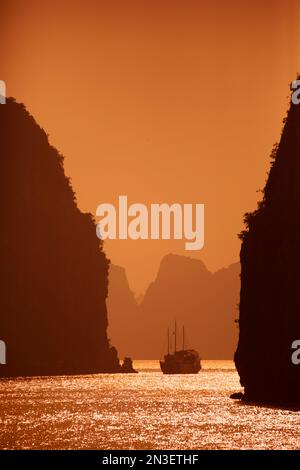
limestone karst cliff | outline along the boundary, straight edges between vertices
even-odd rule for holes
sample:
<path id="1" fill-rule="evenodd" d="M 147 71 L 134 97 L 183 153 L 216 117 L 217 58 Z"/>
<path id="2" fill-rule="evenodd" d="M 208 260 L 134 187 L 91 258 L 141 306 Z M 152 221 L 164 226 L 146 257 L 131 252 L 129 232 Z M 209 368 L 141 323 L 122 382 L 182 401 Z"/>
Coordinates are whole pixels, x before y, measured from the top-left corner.
<path id="1" fill-rule="evenodd" d="M 294 340 L 300 339 L 300 297 L 299 293 L 300 239 L 300 105 L 291 104 L 287 117 L 284 122 L 284 126 L 279 145 L 275 147 L 272 155 L 273 159 L 261 202 L 254 213 L 245 215 L 246 229 L 241 235 L 242 243 L 240 256 L 241 262 L 241 283 L 239 324 L 240 330 L 238 347 L 235 356 L 235 361 L 240 377 L 241 384 L 245 389 L 245 399 L 263 402 L 299 403 L 300 365 L 294 365 L 291 358 L 293 353 L 292 344 Z"/>
<path id="2" fill-rule="evenodd" d="M 138 359 L 143 357 L 143 352 L 136 347 L 136 343 L 145 341 L 146 334 L 140 329 L 141 318 L 136 300 L 133 293 L 130 288 L 127 278 L 125 268 L 112 264 L 111 263 L 109 271 L 109 279 L 107 305 L 109 317 L 109 321 L 108 336 L 112 338 L 118 350 L 120 358 L 130 355 Z"/>
<path id="3" fill-rule="evenodd" d="M 76 199 L 69 180 L 64 174 L 63 157 L 49 143 L 47 135 L 38 125 L 22 104 L 8 98 L 7 104 L 0 106 L 1 223 L 0 240 L 1 259 L 0 278 L 0 339 L 6 343 L 6 365 L 0 365 L 0 376 L 67 374 L 74 374 L 117 371 L 119 366 L 116 350 L 110 346 L 107 337 L 107 314 L 105 301 L 107 293 L 109 263 L 96 236 L 92 215 L 81 213 L 76 204 Z"/>
<path id="4" fill-rule="evenodd" d="M 240 268 L 239 263 L 235 263 L 214 273 L 210 272 L 201 260 L 173 254 L 169 254 L 162 259 L 155 279 L 149 286 L 141 303 L 137 304 L 132 293 L 129 288 L 124 269 L 115 266 L 110 270 L 109 283 L 108 309 L 110 321 L 109 331 L 121 355 L 130 355 L 135 358 L 146 359 L 159 358 L 163 351 L 168 326 L 173 327 L 175 318 L 180 325 L 178 329 L 179 345 L 181 334 L 181 326 L 185 324 L 187 345 L 197 348 L 204 359 L 232 359 L 236 346 L 238 330 L 235 321 L 237 317 L 237 307 L 240 281 L 239 276 Z"/>

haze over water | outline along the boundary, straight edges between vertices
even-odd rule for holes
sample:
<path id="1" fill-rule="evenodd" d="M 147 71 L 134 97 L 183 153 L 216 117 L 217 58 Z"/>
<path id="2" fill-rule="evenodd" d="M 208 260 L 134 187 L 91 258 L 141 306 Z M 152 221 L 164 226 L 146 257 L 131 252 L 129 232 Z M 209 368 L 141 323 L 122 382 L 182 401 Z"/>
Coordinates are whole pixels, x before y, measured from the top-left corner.
<path id="1" fill-rule="evenodd" d="M 186 375 L 166 376 L 160 372 L 157 361 L 135 361 L 134 365 L 139 370 L 139 374 L 118 374 L 63 377 L 5 379 L 0 381 L 0 449 L 300 449 L 297 430 L 300 420 L 300 414 L 295 411 L 274 409 L 241 404 L 229 398 L 230 393 L 241 390 L 238 376 L 232 361 L 203 361 L 203 370 L 197 375 Z"/>

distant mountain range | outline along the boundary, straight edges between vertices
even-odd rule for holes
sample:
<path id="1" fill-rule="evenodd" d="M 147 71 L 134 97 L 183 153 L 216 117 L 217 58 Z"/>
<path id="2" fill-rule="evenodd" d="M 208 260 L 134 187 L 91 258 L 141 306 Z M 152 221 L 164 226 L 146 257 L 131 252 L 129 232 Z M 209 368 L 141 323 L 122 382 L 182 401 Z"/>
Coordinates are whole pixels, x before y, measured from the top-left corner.
<path id="1" fill-rule="evenodd" d="M 237 316 L 237 305 L 239 300 L 240 272 L 240 263 L 235 263 L 212 274 L 202 261 L 184 256 L 169 254 L 162 259 L 156 279 L 149 286 L 141 303 L 137 303 L 127 281 L 125 269 L 114 265 L 110 266 L 108 304 L 109 335 L 118 349 L 120 356 L 129 355 L 136 359 L 159 358 L 163 353 L 166 346 L 168 325 L 173 329 L 175 318 L 178 326 L 178 346 L 181 347 L 183 324 L 186 331 L 186 346 L 196 348 L 203 359 L 232 359 L 236 347 L 238 330 L 235 320 Z"/>

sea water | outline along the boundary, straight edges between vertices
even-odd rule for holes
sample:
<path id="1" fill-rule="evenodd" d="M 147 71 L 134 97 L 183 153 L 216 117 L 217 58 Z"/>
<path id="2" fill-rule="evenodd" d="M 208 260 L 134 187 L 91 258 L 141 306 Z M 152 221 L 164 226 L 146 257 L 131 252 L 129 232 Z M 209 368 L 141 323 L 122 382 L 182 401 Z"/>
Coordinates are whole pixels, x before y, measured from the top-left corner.
<path id="1" fill-rule="evenodd" d="M 213 449 L 300 449 L 298 430 L 300 414 L 296 411 L 246 405 L 229 398 L 230 394 L 241 390 L 239 378 L 232 361 L 203 361 L 203 368 L 198 375 L 162 375 L 158 361 L 134 361 L 134 366 L 139 370 L 139 374 L 104 374 L 84 376 L 4 379 L 0 380 L 0 449 Z"/>

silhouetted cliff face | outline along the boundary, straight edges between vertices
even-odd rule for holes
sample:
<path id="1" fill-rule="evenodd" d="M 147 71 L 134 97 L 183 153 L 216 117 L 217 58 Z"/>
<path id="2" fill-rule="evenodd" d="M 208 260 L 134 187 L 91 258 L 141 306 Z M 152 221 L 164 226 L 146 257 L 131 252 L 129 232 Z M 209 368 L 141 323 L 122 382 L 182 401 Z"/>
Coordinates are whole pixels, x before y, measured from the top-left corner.
<path id="1" fill-rule="evenodd" d="M 127 355 L 143 359 L 158 359 L 163 351 L 168 326 L 172 327 L 175 318 L 180 326 L 185 325 L 186 329 L 188 344 L 198 349 L 203 358 L 232 358 L 236 346 L 238 329 L 234 321 L 237 316 L 237 307 L 240 283 L 239 275 L 240 269 L 239 263 L 234 264 L 213 274 L 209 272 L 202 261 L 184 256 L 169 254 L 162 259 L 155 281 L 151 283 L 141 304 L 137 305 L 130 290 L 123 270 L 113 269 L 110 273 L 108 307 L 110 322 L 110 331 L 118 350 L 122 351 L 122 355 Z M 178 327 L 179 347 L 181 342 L 181 329 Z"/>
<path id="2" fill-rule="evenodd" d="M 138 306 L 133 293 L 130 289 L 124 267 L 122 267 L 111 264 L 109 271 L 109 291 L 107 301 L 107 305 L 109 316 L 109 326 L 108 333 L 113 339 L 119 353 L 120 357 L 124 357 L 128 355 L 132 355 L 136 358 L 142 357 L 135 347 L 137 339 L 137 326 L 139 323 L 139 313 Z M 142 340 L 145 341 L 146 334 L 144 333 Z"/>
<path id="3" fill-rule="evenodd" d="M 300 384 L 300 365 L 292 365 L 291 356 L 293 351 L 291 347 L 293 341 L 300 338 L 300 312 L 299 277 L 300 255 L 300 105 L 291 105 L 278 148 L 274 149 L 273 155 L 274 159 L 264 192 L 264 197 L 257 210 L 252 214 L 246 214 L 247 230 L 242 233 L 241 270 L 240 317 L 239 321 L 240 329 L 239 343 L 235 356 L 235 360 L 242 384 L 245 388 L 245 398 L 260 401 L 300 402 L 299 388 Z"/>
<path id="4" fill-rule="evenodd" d="M 146 330 L 149 341 L 144 343 L 143 347 L 149 358 L 156 351 L 155 357 L 159 356 L 162 351 L 163 342 L 166 336 L 166 328 L 174 324 L 174 318 L 180 326 L 185 325 L 188 345 L 198 350 L 203 359 L 228 359 L 232 357 L 237 339 L 237 328 L 234 321 L 237 316 L 237 307 L 239 287 L 239 263 L 234 264 L 213 274 L 206 267 L 202 261 L 188 257 L 171 254 L 163 257 L 155 282 L 150 285 L 140 306 L 141 314 L 146 320 Z M 182 333 L 179 328 L 179 338 Z M 180 339 L 178 345 L 181 346 Z"/>
<path id="5" fill-rule="evenodd" d="M 91 215 L 81 213 L 76 205 L 74 193 L 63 168 L 63 158 L 49 143 L 46 133 L 40 128 L 22 105 L 9 98 L 7 104 L 0 106 L 1 224 L 0 241 L 1 259 L 0 308 L 0 338 L 6 342 L 7 364 L 0 366 L 0 376 L 23 375 L 75 374 L 118 370 L 119 365 L 116 350 L 110 347 L 106 336 L 107 316 L 105 301 L 107 290 L 108 262 L 96 236 L 94 223 Z"/>

